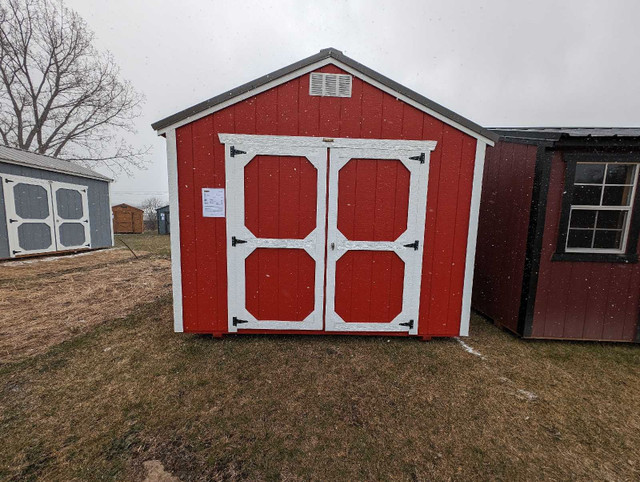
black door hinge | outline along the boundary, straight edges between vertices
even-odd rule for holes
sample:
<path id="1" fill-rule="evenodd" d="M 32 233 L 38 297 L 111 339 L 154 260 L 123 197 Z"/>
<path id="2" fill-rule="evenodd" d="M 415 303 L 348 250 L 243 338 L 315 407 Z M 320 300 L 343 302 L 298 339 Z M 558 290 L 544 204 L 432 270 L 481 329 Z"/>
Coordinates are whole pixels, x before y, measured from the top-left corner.
<path id="1" fill-rule="evenodd" d="M 250 321 L 240 319 L 234 316 L 232 320 L 233 327 L 234 326 L 238 326 L 240 324 L 248 323 Z"/>
<path id="2" fill-rule="evenodd" d="M 18 222 L 18 220 L 14 219 L 9 219 L 9 222 L 12 223 Z"/>
<path id="3" fill-rule="evenodd" d="M 403 326 L 407 326 L 410 330 L 413 329 L 414 325 L 414 320 L 409 320 L 409 322 L 401 323 L 398 325 Z"/>
<path id="4" fill-rule="evenodd" d="M 419 241 L 417 240 L 412 243 L 406 244 L 405 243 L 404 247 L 411 248 L 412 248 L 417 251 L 419 247 Z"/>
<path id="5" fill-rule="evenodd" d="M 420 162 L 420 164 L 424 164 L 425 162 L 425 157 L 426 159 L 425 153 L 422 153 L 418 156 L 414 156 L 409 158 L 409 159 L 414 160 L 416 160 Z"/>
<path id="6" fill-rule="evenodd" d="M 234 236 L 232 236 L 232 246 L 234 247 L 238 244 L 244 244 L 248 242 L 245 240 L 239 239 Z"/>
<path id="7" fill-rule="evenodd" d="M 87 247 L 90 247 L 90 244 L 86 244 L 83 246 Z"/>
<path id="8" fill-rule="evenodd" d="M 13 250 L 12 252 L 14 255 L 22 252 L 18 250 Z"/>
<path id="9" fill-rule="evenodd" d="M 246 151 L 239 150 L 237 149 L 233 146 L 231 146 L 230 149 L 230 156 L 233 157 L 240 154 L 246 154 Z"/>
<path id="10" fill-rule="evenodd" d="M 5 178 L 5 183 L 8 183 L 13 182 L 15 181 Z"/>

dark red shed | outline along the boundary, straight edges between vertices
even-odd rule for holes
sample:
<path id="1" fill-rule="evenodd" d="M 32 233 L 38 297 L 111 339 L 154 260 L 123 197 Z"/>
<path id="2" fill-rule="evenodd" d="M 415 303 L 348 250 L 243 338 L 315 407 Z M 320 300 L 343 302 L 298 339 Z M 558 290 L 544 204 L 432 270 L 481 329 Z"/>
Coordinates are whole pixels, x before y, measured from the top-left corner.
<path id="1" fill-rule="evenodd" d="M 638 260 L 640 221 L 640 196 L 637 192 L 640 167 L 640 128 L 514 128 L 492 130 L 501 136 L 500 141 L 487 151 L 479 225 L 473 300 L 473 307 L 502 326 L 526 338 L 640 342 L 640 267 Z"/>
<path id="2" fill-rule="evenodd" d="M 172 247 L 175 331 L 198 333 L 342 333 L 410 335 L 423 337 L 466 335 L 468 331 L 478 210 L 485 148 L 498 136 L 330 48 L 324 51 L 157 122 L 152 127 L 166 137 L 172 218 Z"/>

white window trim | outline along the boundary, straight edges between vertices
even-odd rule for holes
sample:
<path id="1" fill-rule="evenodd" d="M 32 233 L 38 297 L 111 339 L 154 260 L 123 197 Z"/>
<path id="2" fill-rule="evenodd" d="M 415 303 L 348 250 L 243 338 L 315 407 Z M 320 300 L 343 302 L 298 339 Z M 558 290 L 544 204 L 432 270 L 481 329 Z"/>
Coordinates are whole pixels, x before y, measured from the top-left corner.
<path id="1" fill-rule="evenodd" d="M 578 205 L 570 204 L 569 217 L 566 228 L 565 253 L 572 253 L 603 254 L 622 254 L 626 253 L 631 221 L 637 188 L 640 169 L 640 164 L 627 162 L 614 162 L 596 161 L 592 162 L 584 161 L 580 161 L 575 164 L 605 164 L 605 170 L 602 183 L 576 183 L 574 178 L 573 182 L 574 190 L 576 185 L 589 185 L 602 187 L 600 201 L 600 205 Z M 580 210 L 603 211 L 607 210 L 616 211 L 626 211 L 625 225 L 622 230 L 612 229 L 601 229 L 599 230 L 618 231 L 622 231 L 623 235 L 620 249 L 598 248 L 572 248 L 568 247 L 570 230 L 579 228 L 571 228 L 571 217 L 574 210 Z M 619 186 L 629 187 L 629 184 L 606 184 L 606 173 L 610 164 L 618 164 L 631 165 L 634 169 L 632 190 L 628 206 L 603 206 L 602 202 L 604 194 L 604 188 L 608 186 L 614 187 Z M 598 229 L 594 227 L 594 236 Z M 593 231 L 589 227 L 583 230 Z"/>

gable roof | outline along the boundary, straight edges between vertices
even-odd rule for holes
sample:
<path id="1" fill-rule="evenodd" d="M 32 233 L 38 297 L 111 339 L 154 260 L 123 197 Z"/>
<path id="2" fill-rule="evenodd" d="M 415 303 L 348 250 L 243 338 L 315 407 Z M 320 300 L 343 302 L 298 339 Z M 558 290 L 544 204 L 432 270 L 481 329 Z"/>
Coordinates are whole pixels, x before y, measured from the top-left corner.
<path id="1" fill-rule="evenodd" d="M 450 125 L 469 133 L 475 137 L 480 137 L 494 143 L 499 139 L 496 134 L 410 89 L 350 58 L 337 49 L 328 48 L 322 50 L 318 53 L 263 76 L 176 113 L 152 124 L 154 130 L 159 131 L 178 124 L 182 125 L 208 114 L 208 110 L 225 103 L 235 103 L 244 99 L 240 98 L 233 102 L 234 99 L 257 89 L 267 90 L 268 85 L 299 71 L 302 76 L 310 67 L 315 68 L 319 67 L 318 63 L 332 63 L 347 70 L 366 81 L 371 80 L 421 106 L 423 110 Z"/>
<path id="2" fill-rule="evenodd" d="M 124 203 L 119 203 L 121 204 L 113 205 L 112 208 L 118 208 L 116 207 L 123 208 L 128 208 L 143 212 L 144 212 L 144 210 L 134 206 Z"/>
<path id="3" fill-rule="evenodd" d="M 34 168 L 54 172 L 95 179 L 111 182 L 111 179 L 97 172 L 69 161 L 64 160 L 11 147 L 0 145 L 0 163 L 6 163 Z"/>

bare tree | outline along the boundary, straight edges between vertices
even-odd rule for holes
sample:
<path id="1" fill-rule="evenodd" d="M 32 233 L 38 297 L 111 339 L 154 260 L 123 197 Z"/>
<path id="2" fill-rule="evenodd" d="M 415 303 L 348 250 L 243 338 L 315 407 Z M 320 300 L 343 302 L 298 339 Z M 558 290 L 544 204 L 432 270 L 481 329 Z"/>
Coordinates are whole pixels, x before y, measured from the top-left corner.
<path id="1" fill-rule="evenodd" d="M 98 52 L 92 45 L 94 35 L 85 22 L 77 13 L 49 0 L 0 0 L 0 140 L 6 145 L 79 162 L 89 167 L 106 166 L 114 172 L 144 167 L 149 148 L 136 149 L 123 138 L 126 132 L 135 132 L 133 121 L 139 114 L 143 97 L 127 80 L 121 80 L 119 68 L 109 52 Z"/>
<path id="2" fill-rule="evenodd" d="M 143 201 L 141 208 L 144 212 L 144 216 L 145 228 L 151 230 L 157 230 L 157 209 L 167 204 L 162 202 L 162 200 L 156 197 L 150 197 Z"/>

